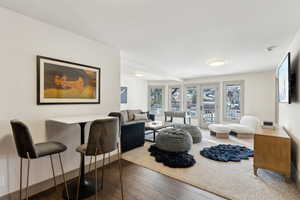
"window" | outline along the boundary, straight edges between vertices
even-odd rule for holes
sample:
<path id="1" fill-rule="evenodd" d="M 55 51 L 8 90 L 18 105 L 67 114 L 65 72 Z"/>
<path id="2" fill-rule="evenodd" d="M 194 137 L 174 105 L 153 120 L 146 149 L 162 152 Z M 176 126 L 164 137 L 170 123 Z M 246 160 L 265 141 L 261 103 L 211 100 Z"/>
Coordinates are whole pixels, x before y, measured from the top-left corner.
<path id="1" fill-rule="evenodd" d="M 155 114 L 162 114 L 162 113 L 164 110 L 164 87 L 160 86 L 161 87 L 154 86 L 156 87 L 151 86 L 150 88 L 149 86 L 149 109 L 150 113 Z"/>
<path id="2" fill-rule="evenodd" d="M 171 111 L 181 111 L 181 89 L 178 85 L 178 87 L 171 87 L 169 91 L 170 91 L 170 100 L 169 105 L 171 106 L 169 106 Z"/>
<path id="3" fill-rule="evenodd" d="M 244 82 L 242 81 L 235 81 L 233 82 L 224 82 L 223 89 L 223 95 L 224 99 L 223 104 L 223 117 L 224 121 L 239 121 L 241 117 L 243 114 L 243 108 L 244 86 Z"/>
<path id="4" fill-rule="evenodd" d="M 185 94 L 186 107 L 186 111 L 190 114 L 192 118 L 196 118 L 197 116 L 197 88 L 196 86 L 192 86 L 190 87 L 186 87 Z"/>

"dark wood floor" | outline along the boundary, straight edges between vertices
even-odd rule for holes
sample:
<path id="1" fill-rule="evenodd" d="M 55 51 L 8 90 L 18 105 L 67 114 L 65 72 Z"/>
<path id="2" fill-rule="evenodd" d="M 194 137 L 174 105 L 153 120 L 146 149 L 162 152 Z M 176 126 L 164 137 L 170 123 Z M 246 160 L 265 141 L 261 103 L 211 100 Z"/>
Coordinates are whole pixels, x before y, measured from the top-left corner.
<path id="1" fill-rule="evenodd" d="M 221 198 L 209 193 L 184 183 L 180 182 L 168 177 L 148 169 L 139 166 L 126 161 L 122 161 L 123 169 L 123 180 L 124 188 L 125 200 L 219 200 L 223 198 Z M 104 189 L 98 193 L 98 199 L 105 200 L 120 200 L 121 198 L 119 179 L 118 166 L 116 162 L 113 162 L 110 166 L 106 166 L 105 170 L 104 183 Z M 62 195 L 63 185 L 60 185 L 57 192 L 53 189 L 44 192 L 32 197 L 31 199 L 40 200 L 62 200 L 61 193 Z M 99 168 L 99 176 L 101 176 L 101 172 Z M 91 197 L 90 199 L 95 199 L 95 197 Z"/>

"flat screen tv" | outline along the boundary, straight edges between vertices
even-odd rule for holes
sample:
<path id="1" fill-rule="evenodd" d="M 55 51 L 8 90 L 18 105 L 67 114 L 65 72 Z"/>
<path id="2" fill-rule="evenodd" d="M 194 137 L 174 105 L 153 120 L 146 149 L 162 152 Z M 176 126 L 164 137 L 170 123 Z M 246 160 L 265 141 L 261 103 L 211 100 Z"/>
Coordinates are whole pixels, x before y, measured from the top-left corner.
<path id="1" fill-rule="evenodd" d="M 285 57 L 281 63 L 278 68 L 278 101 L 281 103 L 291 103 L 291 68 L 290 63 L 291 65 L 290 58 L 290 53 L 288 53 Z"/>

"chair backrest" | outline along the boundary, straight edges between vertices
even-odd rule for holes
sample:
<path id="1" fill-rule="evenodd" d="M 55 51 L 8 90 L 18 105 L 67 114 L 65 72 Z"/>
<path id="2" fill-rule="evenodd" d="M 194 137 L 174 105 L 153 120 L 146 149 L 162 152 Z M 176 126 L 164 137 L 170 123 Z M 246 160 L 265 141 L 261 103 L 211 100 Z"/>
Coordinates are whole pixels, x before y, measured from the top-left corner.
<path id="1" fill-rule="evenodd" d="M 108 119 L 96 120 L 91 124 L 88 141 L 86 153 L 86 155 L 97 155 L 105 153 L 111 152 L 117 149 L 118 138 L 119 128 L 119 122 L 118 118 L 110 118 Z"/>
<path id="2" fill-rule="evenodd" d="M 253 116 L 243 116 L 240 121 L 240 124 L 244 125 L 254 130 L 256 130 L 258 126 L 260 121 L 259 120 L 257 117 Z"/>
<path id="3" fill-rule="evenodd" d="M 185 118 L 186 116 L 186 112 L 174 112 L 173 115 L 173 117 L 180 118 Z"/>
<path id="4" fill-rule="evenodd" d="M 172 122 L 173 120 L 173 112 L 171 111 L 165 111 L 164 114 L 165 118 L 165 122 Z M 170 119 L 167 118 L 170 117 Z"/>
<path id="5" fill-rule="evenodd" d="M 182 118 L 183 119 L 183 123 L 186 124 L 186 112 L 183 112 L 177 111 L 173 113 L 173 118 Z"/>
<path id="6" fill-rule="evenodd" d="M 119 120 L 119 124 L 122 125 L 122 120 L 123 116 L 122 116 L 121 112 L 110 112 L 108 115 L 108 116 L 118 118 Z"/>
<path id="7" fill-rule="evenodd" d="M 32 158 L 38 158 L 38 154 L 35 148 L 35 147 L 29 128 L 22 122 L 18 120 L 11 120 L 11 125 L 13 132 L 14 140 L 16 145 L 17 151 L 19 156 L 23 158 L 27 158 L 27 153 L 29 153 L 29 157 Z"/>

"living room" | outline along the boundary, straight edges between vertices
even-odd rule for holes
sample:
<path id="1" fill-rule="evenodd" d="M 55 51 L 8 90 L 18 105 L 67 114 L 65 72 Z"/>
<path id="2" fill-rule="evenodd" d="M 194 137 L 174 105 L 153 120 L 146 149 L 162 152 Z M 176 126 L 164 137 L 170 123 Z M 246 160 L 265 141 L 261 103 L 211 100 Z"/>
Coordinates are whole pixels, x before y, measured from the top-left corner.
<path id="1" fill-rule="evenodd" d="M 134 112 L 137 108 L 155 114 L 155 123 L 165 123 L 165 119 L 166 111 L 183 112 L 189 113 L 185 124 L 189 124 L 200 127 L 202 137 L 201 148 L 215 144 L 238 144 L 249 147 L 253 150 L 253 136 L 242 138 L 232 135 L 224 138 L 220 137 L 211 136 L 208 128 L 209 124 L 218 123 L 226 124 L 235 123 L 240 123 L 237 119 L 236 113 L 241 116 L 255 116 L 260 119 L 260 123 L 267 121 L 277 123 L 278 116 L 276 107 L 278 106 L 276 92 L 276 70 L 268 70 L 268 71 L 244 73 L 238 74 L 193 78 L 180 81 L 151 80 L 153 76 L 148 77 L 146 73 L 138 72 L 144 76 L 137 77 L 135 73 L 131 71 L 128 73 L 121 73 L 121 87 L 126 90 L 125 95 L 126 100 L 122 102 L 122 89 L 121 90 L 121 110 L 131 110 Z M 223 197 L 231 199 L 259 199 L 258 196 L 265 196 L 260 199 L 275 198 L 275 193 L 268 196 L 266 191 L 268 187 L 260 190 L 264 195 L 253 191 L 263 187 L 253 180 L 244 179 L 243 176 L 251 176 L 253 173 L 253 164 L 240 166 L 250 173 L 248 175 L 245 171 L 241 174 L 235 173 L 235 175 L 231 174 L 230 170 L 237 170 L 227 165 L 229 171 L 223 171 L 217 168 L 213 168 L 211 163 L 202 163 L 203 156 L 198 160 L 196 159 L 197 166 L 202 165 L 204 169 L 211 167 L 213 171 L 219 171 L 215 174 L 210 174 L 207 169 L 205 173 L 213 179 L 212 183 L 206 184 L 207 177 L 203 174 L 196 176 L 197 172 L 191 170 L 183 169 L 181 176 L 176 175 L 178 172 L 178 167 L 173 171 L 164 165 L 150 162 L 153 160 L 149 155 L 148 149 L 153 143 L 146 143 L 143 149 L 138 147 L 123 155 L 124 159 L 190 184 Z M 227 84 L 228 86 L 237 85 L 239 93 L 239 110 L 234 113 L 226 113 L 225 105 L 228 104 L 225 97 Z M 237 180 L 233 181 L 234 184 L 228 184 L 226 188 L 223 181 L 234 178 L 232 176 L 238 176 Z M 174 124 L 184 124 L 183 118 L 173 118 Z M 192 177 L 203 178 L 204 181 L 193 180 Z M 153 142 L 153 136 L 150 130 L 150 141 Z M 199 151 L 194 152 L 192 147 L 193 156 L 199 154 Z M 213 97 L 213 101 L 207 101 L 207 97 Z M 219 182 L 222 189 L 218 190 L 217 183 Z M 197 168 L 193 166 L 194 170 L 204 170 L 201 168 Z M 275 181 L 278 177 L 277 174 L 271 182 Z M 211 144 L 203 142 L 205 141 L 213 142 Z M 230 188 L 236 188 L 230 193 Z M 213 108 L 207 105 L 214 104 Z M 209 91 L 207 96 L 204 91 Z M 287 188 L 288 193 L 293 193 Z M 159 130 L 155 135 L 159 136 Z M 243 191 L 247 188 L 249 192 Z M 228 177 L 223 174 L 230 174 Z M 222 163 L 220 167 L 225 167 Z M 239 189 L 239 185 L 244 185 Z M 255 185 L 255 189 L 250 187 Z M 235 168 L 236 163 L 232 164 Z M 281 185 L 277 187 L 286 187 Z M 239 190 L 244 192 L 236 192 Z M 246 182 L 249 184 L 242 184 Z"/>
<path id="2" fill-rule="evenodd" d="M 219 199 L 248 200 L 255 199 L 296 200 L 300 198 L 300 129 L 299 112 L 300 22 L 298 9 L 300 5 L 299 1 L 253 1 L 245 2 L 234 0 L 225 2 L 213 1 L 128 1 L 71 1 L 1 0 L 0 5 L 0 50 L 2 60 L 0 130 L 0 200 L 23 199 L 89 199 L 168 200 L 199 199 L 204 200 Z"/>

